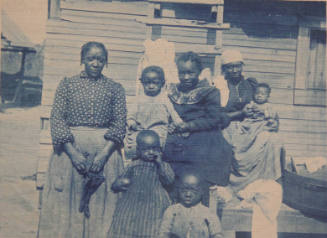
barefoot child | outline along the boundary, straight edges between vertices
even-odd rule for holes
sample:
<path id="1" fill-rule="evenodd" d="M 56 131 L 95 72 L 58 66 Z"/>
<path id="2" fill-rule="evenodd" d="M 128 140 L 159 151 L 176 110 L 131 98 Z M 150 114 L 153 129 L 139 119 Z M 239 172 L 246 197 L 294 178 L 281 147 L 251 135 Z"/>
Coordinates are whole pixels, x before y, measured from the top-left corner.
<path id="1" fill-rule="evenodd" d="M 113 191 L 122 191 L 121 197 L 116 206 L 112 224 L 109 231 L 108 238 L 124 238 L 128 237 L 133 238 L 138 237 L 157 238 L 158 231 L 163 214 L 165 210 L 170 204 L 169 196 L 164 187 L 173 183 L 174 179 L 174 174 L 169 164 L 162 161 L 161 156 L 160 138 L 154 131 L 148 130 L 144 130 L 139 132 L 136 139 L 138 159 L 132 161 L 121 176 L 117 178 L 112 187 Z"/>
<path id="2" fill-rule="evenodd" d="M 222 238 L 221 227 L 219 220 L 216 214 L 212 213 L 209 208 L 201 204 L 203 194 L 203 190 L 201 184 L 204 182 L 196 172 L 189 171 L 185 171 L 177 180 L 178 187 L 179 203 L 172 205 L 165 211 L 159 234 L 159 238 Z"/>
<path id="3" fill-rule="evenodd" d="M 136 137 L 139 131 L 146 129 L 153 130 L 159 135 L 162 148 L 165 144 L 168 128 L 168 124 L 173 121 L 177 123 L 182 121 L 173 107 L 167 96 L 166 92 L 162 90 L 165 83 L 165 79 L 163 69 L 157 66 L 149 66 L 144 69 L 140 78 L 144 91 L 144 95 L 139 96 L 138 99 L 136 113 L 134 113 L 129 116 L 127 121 L 128 129 L 127 135 L 124 142 L 124 148 L 125 154 L 128 159 L 132 159 L 136 157 Z"/>

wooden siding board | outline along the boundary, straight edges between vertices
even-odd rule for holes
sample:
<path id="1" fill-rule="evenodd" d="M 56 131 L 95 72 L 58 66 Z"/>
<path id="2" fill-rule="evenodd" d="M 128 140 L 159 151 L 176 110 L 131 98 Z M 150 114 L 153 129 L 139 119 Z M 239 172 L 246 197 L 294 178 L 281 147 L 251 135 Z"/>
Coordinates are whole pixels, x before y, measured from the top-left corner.
<path id="1" fill-rule="evenodd" d="M 125 2 L 127 3 L 121 2 L 107 2 L 109 3 L 102 2 L 98 2 L 94 1 L 90 2 L 83 2 L 79 1 L 78 3 L 73 3 L 62 1 L 61 6 L 61 11 L 70 10 L 78 11 L 82 12 L 86 14 L 91 13 L 100 15 L 109 13 L 124 14 L 137 15 L 141 15 L 146 14 L 144 10 L 147 6 L 147 2 Z"/>

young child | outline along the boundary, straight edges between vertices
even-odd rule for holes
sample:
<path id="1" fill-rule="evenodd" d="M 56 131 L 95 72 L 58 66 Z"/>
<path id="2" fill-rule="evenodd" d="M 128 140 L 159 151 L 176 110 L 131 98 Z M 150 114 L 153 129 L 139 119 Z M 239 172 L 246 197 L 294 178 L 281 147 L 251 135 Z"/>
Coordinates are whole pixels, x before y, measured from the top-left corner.
<path id="1" fill-rule="evenodd" d="M 183 173 L 177 180 L 178 187 L 179 203 L 172 205 L 165 211 L 159 234 L 159 238 L 222 238 L 222 232 L 220 223 L 217 215 L 211 212 L 208 207 L 201 204 L 203 193 L 203 191 L 200 184 L 204 182 L 196 172 L 190 171 Z"/>
<path id="2" fill-rule="evenodd" d="M 155 66 L 149 66 L 144 69 L 140 78 L 145 94 L 138 97 L 136 112 L 131 114 L 128 118 L 127 123 L 128 128 L 127 135 L 124 142 L 124 148 L 126 159 L 132 159 L 136 157 L 136 137 L 139 131 L 146 129 L 153 130 L 159 135 L 162 148 L 164 145 L 166 140 L 169 122 L 181 123 L 182 121 L 174 109 L 165 91 L 162 89 L 165 84 L 165 80 L 164 73 L 161 67 Z"/>
<path id="3" fill-rule="evenodd" d="M 138 237 L 157 238 L 160 224 L 165 209 L 171 204 L 169 196 L 164 187 L 174 183 L 174 173 L 169 164 L 162 161 L 162 153 L 159 136 L 154 131 L 148 130 L 143 130 L 138 133 L 136 140 L 138 157 L 130 163 L 123 174 L 117 178 L 111 188 L 117 192 L 122 191 L 121 198 L 117 203 L 113 218 L 113 221 L 109 231 L 108 238 L 124 238 L 129 237 L 133 238 Z"/>
<path id="4" fill-rule="evenodd" d="M 259 83 L 256 87 L 254 92 L 253 101 L 246 105 L 247 110 L 251 113 L 250 117 L 244 119 L 240 124 L 241 130 L 245 133 L 249 131 L 255 125 L 259 128 L 264 130 L 273 131 L 278 131 L 279 118 L 277 113 L 272 106 L 268 101 L 270 95 L 271 89 L 269 85 L 265 83 Z"/>

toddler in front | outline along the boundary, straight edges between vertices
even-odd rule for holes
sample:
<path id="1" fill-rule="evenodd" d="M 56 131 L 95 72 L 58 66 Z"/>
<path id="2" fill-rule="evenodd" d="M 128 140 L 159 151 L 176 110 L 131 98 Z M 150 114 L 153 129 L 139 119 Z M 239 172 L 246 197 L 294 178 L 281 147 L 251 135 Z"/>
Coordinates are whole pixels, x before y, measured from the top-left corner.
<path id="1" fill-rule="evenodd" d="M 162 238 L 223 238 L 220 222 L 217 215 L 210 211 L 209 208 L 201 204 L 201 202 L 204 192 L 201 185 L 204 181 L 195 171 L 186 171 L 177 179 L 179 203 L 173 205 L 167 208 L 164 215 L 160 230 L 159 237 Z"/>

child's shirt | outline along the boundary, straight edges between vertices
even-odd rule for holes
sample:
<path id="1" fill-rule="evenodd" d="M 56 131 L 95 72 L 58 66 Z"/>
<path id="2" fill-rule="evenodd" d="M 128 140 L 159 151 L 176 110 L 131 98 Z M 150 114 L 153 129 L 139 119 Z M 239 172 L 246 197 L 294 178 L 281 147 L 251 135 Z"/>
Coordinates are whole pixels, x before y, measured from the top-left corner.
<path id="1" fill-rule="evenodd" d="M 277 116 L 277 112 L 274 110 L 272 105 L 270 104 L 272 103 L 267 102 L 263 104 L 258 104 L 253 101 L 250 102 L 250 103 L 246 105 L 247 108 L 254 109 L 258 111 L 258 112 L 253 115 L 250 119 L 255 120 L 264 120 L 275 119 L 279 116 Z"/>
<path id="2" fill-rule="evenodd" d="M 150 129 L 153 127 L 160 125 L 165 125 L 167 126 L 170 120 L 176 123 L 182 122 L 182 120 L 174 109 L 174 108 L 168 97 L 166 92 L 162 91 L 159 95 L 153 97 L 153 96 L 142 95 L 137 98 L 136 108 L 134 108 L 134 112 L 129 114 L 128 119 L 134 120 L 138 123 L 145 129 Z"/>
<path id="3" fill-rule="evenodd" d="M 200 203 L 190 208 L 185 207 L 181 204 L 175 204 L 167 208 L 164 214 L 160 230 L 159 237 L 162 238 L 174 237 L 185 238 L 200 238 L 223 237 L 220 222 L 216 214 L 212 213 L 209 209 Z"/>

